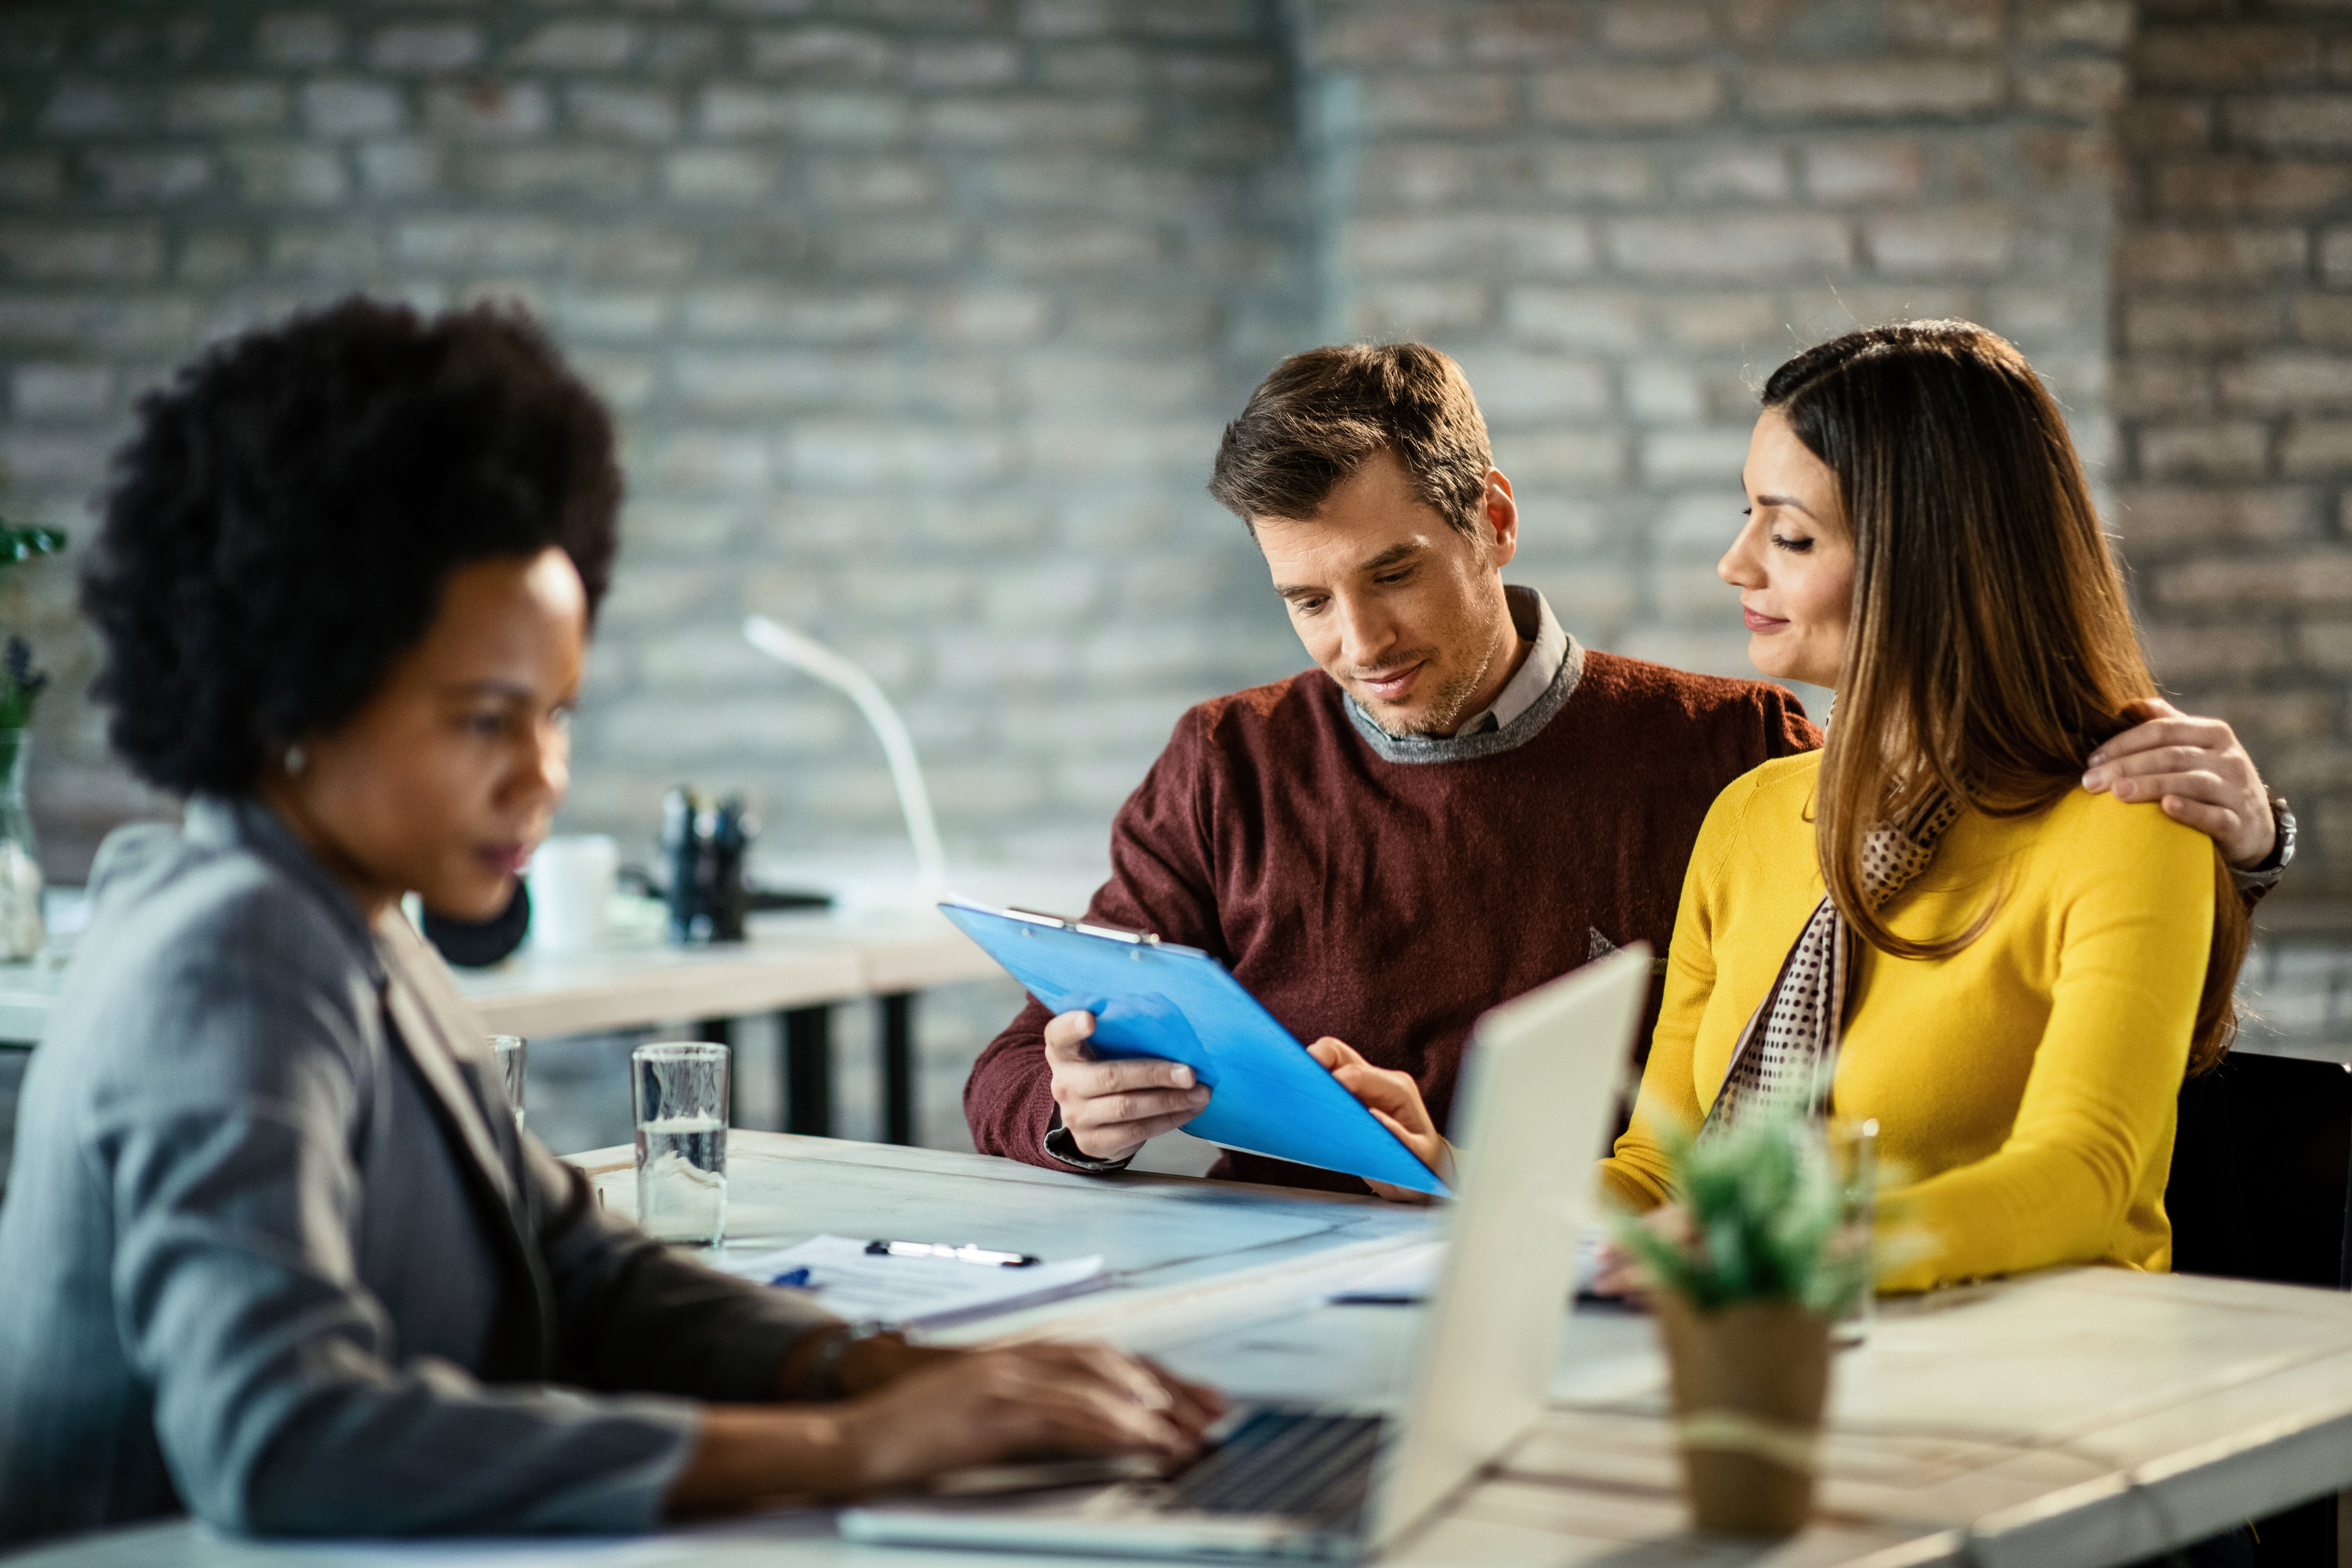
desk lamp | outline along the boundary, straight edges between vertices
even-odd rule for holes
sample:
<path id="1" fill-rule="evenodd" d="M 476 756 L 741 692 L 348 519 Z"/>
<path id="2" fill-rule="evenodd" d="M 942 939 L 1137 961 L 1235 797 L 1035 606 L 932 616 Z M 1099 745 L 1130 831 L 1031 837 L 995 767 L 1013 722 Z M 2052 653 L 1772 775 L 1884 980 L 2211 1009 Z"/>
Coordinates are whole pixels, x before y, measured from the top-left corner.
<path id="1" fill-rule="evenodd" d="M 880 741 L 886 753 L 918 866 L 918 889 L 927 900 L 945 894 L 948 884 L 945 855 L 911 738 L 899 714 L 877 683 L 862 669 L 804 634 L 756 614 L 744 619 L 741 630 L 747 641 L 763 653 L 842 691 L 856 704 Z"/>

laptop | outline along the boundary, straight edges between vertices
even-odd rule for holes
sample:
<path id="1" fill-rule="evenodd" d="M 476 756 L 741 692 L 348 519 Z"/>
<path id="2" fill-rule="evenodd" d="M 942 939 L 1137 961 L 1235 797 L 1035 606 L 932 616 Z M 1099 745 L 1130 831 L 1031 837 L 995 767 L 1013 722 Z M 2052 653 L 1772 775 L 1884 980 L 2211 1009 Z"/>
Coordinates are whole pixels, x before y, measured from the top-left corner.
<path id="1" fill-rule="evenodd" d="M 1280 1405 L 1250 1409 L 1217 1447 L 1175 1475 L 984 1499 L 928 1497 L 845 1510 L 840 1533 L 856 1542 L 1206 1560 L 1353 1559 L 1377 1553 L 1430 1516 L 1523 1434 L 1540 1414 L 1559 1354 L 1579 1237 L 1593 1209 L 1595 1170 L 1652 973 L 1648 949 L 1634 944 L 1488 1012 L 1476 1024 L 1456 1120 L 1461 1169 L 1448 1246 L 1420 1340 L 1407 1407 L 1394 1420 L 1351 1411 Z"/>

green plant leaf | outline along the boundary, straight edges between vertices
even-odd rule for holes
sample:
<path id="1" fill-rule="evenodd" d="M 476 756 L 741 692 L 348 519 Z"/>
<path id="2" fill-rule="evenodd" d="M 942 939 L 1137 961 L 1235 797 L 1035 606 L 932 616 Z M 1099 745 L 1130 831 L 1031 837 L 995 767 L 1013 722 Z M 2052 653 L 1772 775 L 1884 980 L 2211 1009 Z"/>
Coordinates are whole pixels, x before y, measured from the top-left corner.
<path id="1" fill-rule="evenodd" d="M 36 524 L 19 524 L 0 518 L 0 568 L 63 551 L 68 541 L 64 531 Z"/>

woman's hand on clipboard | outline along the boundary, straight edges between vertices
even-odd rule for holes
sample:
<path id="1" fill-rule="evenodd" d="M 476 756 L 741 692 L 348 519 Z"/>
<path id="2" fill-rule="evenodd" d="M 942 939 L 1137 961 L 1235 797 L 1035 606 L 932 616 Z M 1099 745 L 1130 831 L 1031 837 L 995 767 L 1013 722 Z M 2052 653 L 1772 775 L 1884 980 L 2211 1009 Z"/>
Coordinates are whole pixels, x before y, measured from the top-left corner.
<path id="1" fill-rule="evenodd" d="M 1176 1129 L 1196 1117 L 1209 1103 L 1211 1090 L 1198 1083 L 1191 1066 L 1158 1058 L 1099 1059 L 1087 1044 L 1096 1024 L 1092 1014 L 1076 1010 L 1054 1016 L 1045 1029 L 1045 1055 L 1052 1074 L 1052 1090 L 1062 1121 L 1080 1152 L 1097 1160 L 1120 1160 L 1153 1137 Z"/>
<path id="2" fill-rule="evenodd" d="M 1450 1184 L 1454 1177 L 1452 1146 L 1437 1130 L 1423 1100 L 1416 1081 L 1408 1073 L 1377 1068 L 1344 1042 L 1327 1036 L 1307 1047 L 1310 1055 L 1324 1067 L 1430 1170 Z M 1396 1202 L 1427 1205 L 1431 1200 L 1426 1194 L 1366 1178 L 1376 1195 Z"/>

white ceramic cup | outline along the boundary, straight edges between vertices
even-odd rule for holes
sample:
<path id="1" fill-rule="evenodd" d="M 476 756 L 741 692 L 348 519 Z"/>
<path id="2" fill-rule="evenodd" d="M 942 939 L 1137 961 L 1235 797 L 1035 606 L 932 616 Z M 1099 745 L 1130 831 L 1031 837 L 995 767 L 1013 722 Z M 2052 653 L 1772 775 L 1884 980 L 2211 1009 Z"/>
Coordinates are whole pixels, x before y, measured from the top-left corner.
<path id="1" fill-rule="evenodd" d="M 606 906 L 614 890 L 619 857 L 615 840 L 604 835 L 551 836 L 535 851 L 525 872 L 531 905 L 529 942 L 532 950 L 543 952 L 577 952 L 597 947 L 606 933 Z"/>

